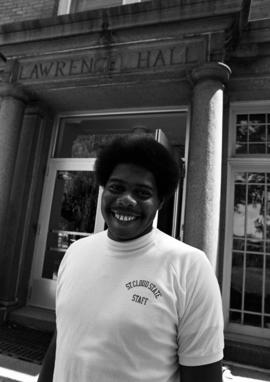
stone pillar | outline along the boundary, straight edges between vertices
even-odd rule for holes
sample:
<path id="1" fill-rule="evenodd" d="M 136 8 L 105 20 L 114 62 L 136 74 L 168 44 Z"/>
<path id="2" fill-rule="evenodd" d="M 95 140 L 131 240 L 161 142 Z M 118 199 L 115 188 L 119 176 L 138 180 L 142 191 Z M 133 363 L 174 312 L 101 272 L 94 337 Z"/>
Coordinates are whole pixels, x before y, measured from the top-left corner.
<path id="1" fill-rule="evenodd" d="M 12 230 L 12 227 L 6 227 L 6 220 L 8 213 L 9 200 L 12 184 L 20 134 L 21 125 L 25 106 L 27 98 L 21 89 L 12 84 L 0 81 L 0 279 L 3 279 L 3 272 L 6 277 L 5 270 L 10 269 L 11 263 L 13 261 L 12 256 L 9 256 L 8 252 L 4 250 L 7 230 Z M 0 292 L 0 303 L 5 299 Z"/>
<path id="2" fill-rule="evenodd" d="M 228 66 L 222 63 L 208 63 L 192 71 L 192 78 L 194 85 L 193 94 L 188 163 L 187 178 L 186 204 L 184 230 L 184 242 L 201 249 L 205 252 L 213 266 L 216 270 L 218 250 L 221 186 L 222 135 L 223 113 L 223 95 L 224 85 L 229 79 L 231 71 Z"/>

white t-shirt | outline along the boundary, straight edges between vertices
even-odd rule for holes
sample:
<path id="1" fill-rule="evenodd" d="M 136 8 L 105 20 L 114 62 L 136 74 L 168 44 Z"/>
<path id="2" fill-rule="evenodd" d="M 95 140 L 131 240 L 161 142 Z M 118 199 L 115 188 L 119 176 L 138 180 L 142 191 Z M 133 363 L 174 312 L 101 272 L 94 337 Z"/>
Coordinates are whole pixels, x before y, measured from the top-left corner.
<path id="1" fill-rule="evenodd" d="M 117 242 L 109 239 L 105 231 L 80 240 L 71 245 L 62 261 L 59 271 L 56 305 L 57 327 L 57 345 L 54 377 L 53 382 L 179 382 L 179 363 L 188 366 L 196 366 L 216 362 L 223 358 L 223 322 L 220 293 L 217 281 L 212 268 L 204 253 L 165 234 L 157 229 L 153 229 L 149 234 L 128 242 Z"/>

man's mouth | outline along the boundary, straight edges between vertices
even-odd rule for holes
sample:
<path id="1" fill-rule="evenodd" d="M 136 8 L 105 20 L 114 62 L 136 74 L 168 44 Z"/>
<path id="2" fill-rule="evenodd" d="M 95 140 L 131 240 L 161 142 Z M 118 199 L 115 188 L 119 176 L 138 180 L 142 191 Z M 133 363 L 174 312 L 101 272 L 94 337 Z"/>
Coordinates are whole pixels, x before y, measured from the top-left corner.
<path id="1" fill-rule="evenodd" d="M 116 218 L 118 221 L 123 222 L 131 222 L 137 219 L 138 217 L 139 216 L 129 215 L 125 214 L 116 212 L 112 212 L 112 213 L 115 219 Z"/>

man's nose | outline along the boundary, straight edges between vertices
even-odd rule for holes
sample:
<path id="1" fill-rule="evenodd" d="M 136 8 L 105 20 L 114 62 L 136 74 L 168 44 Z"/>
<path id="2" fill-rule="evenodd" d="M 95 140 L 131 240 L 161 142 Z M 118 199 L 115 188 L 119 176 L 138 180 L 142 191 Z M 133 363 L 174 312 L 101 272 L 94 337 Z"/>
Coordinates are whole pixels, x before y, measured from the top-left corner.
<path id="1" fill-rule="evenodd" d="M 125 192 L 127 193 L 124 193 L 120 196 L 118 198 L 118 205 L 121 206 L 127 207 L 128 206 L 135 206 L 137 203 L 137 201 L 135 197 L 129 192 Z"/>

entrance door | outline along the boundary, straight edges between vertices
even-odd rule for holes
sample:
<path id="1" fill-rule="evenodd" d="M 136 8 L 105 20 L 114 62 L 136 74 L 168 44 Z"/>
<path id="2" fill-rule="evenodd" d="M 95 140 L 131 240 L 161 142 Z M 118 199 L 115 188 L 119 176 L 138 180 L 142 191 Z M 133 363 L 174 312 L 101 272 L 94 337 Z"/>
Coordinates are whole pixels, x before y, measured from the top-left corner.
<path id="1" fill-rule="evenodd" d="M 54 159 L 50 161 L 43 195 L 39 221 L 38 235 L 36 241 L 29 297 L 29 304 L 50 309 L 54 309 L 55 303 L 55 294 L 57 274 L 58 268 L 66 250 L 73 241 L 104 229 L 104 222 L 100 210 L 100 197 L 101 193 L 99 187 L 95 184 L 94 173 L 94 165 L 95 159 L 79 159 L 70 161 L 66 159 Z"/>
<path id="2" fill-rule="evenodd" d="M 185 156 L 187 112 L 144 112 L 111 114 L 75 117 L 71 116 L 63 117 L 59 122 L 52 145 L 52 150 L 48 165 L 41 205 L 29 291 L 28 305 L 51 309 L 55 308 L 55 293 L 58 268 L 66 250 L 73 241 L 104 229 L 104 223 L 101 213 L 100 205 L 101 201 L 101 192 L 94 182 L 94 164 L 98 149 L 103 146 L 114 136 L 144 133 L 154 137 L 166 147 L 170 146 L 180 166 L 181 158 Z M 176 193 L 166 203 L 157 215 L 154 224 L 163 231 L 175 237 L 180 238 L 181 213 L 183 182 L 182 178 Z"/>

